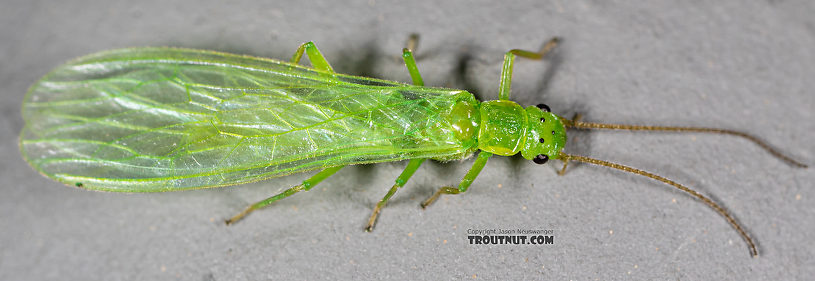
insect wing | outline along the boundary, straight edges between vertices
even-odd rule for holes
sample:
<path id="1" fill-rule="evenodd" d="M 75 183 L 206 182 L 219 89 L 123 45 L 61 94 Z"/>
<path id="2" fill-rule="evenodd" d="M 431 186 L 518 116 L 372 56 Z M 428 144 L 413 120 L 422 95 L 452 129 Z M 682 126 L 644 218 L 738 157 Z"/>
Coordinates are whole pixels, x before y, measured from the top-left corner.
<path id="1" fill-rule="evenodd" d="M 23 117 L 26 123 L 21 136 L 21 148 L 24 158 L 41 173 L 64 183 L 90 189 L 114 191 L 147 192 L 192 189 L 237 184 L 337 165 L 380 162 L 416 158 L 460 158 L 474 150 L 455 138 L 444 115 L 456 101 L 476 102 L 471 94 L 462 91 L 419 87 L 388 81 L 322 72 L 279 61 L 207 51 L 169 48 L 133 48 L 103 52 L 81 58 L 58 67 L 31 87 L 23 105 Z"/>

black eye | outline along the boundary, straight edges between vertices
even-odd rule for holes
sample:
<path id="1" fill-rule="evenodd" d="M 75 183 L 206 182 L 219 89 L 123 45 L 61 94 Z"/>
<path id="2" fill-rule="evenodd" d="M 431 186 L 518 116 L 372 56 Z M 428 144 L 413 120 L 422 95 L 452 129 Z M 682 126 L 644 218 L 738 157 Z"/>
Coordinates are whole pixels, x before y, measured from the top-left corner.
<path id="1" fill-rule="evenodd" d="M 540 143 L 544 143 L 545 141 L 545 139 L 543 138 L 541 138 L 539 139 Z"/>
<path id="2" fill-rule="evenodd" d="M 533 162 L 534 162 L 537 164 L 545 164 L 549 159 L 548 155 L 540 154 L 533 158 Z"/>
<path id="3" fill-rule="evenodd" d="M 540 118 L 540 122 L 545 122 L 545 118 Z"/>
<path id="4" fill-rule="evenodd" d="M 538 104 L 537 107 L 543 111 L 547 112 L 551 112 L 551 111 L 550 107 L 545 104 Z"/>

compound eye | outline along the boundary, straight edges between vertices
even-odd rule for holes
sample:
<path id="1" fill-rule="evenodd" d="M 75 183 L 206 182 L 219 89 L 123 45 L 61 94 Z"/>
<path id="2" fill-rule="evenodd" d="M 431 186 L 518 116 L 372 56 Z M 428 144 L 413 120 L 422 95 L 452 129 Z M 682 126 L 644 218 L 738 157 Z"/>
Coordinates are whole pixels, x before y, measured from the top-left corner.
<path id="1" fill-rule="evenodd" d="M 531 160 L 537 164 L 545 164 L 549 159 L 548 155 L 540 154 Z"/>
<path id="2" fill-rule="evenodd" d="M 543 111 L 547 112 L 551 112 L 551 110 L 549 106 L 545 104 L 541 104 L 543 103 L 536 105 L 537 107 Z"/>

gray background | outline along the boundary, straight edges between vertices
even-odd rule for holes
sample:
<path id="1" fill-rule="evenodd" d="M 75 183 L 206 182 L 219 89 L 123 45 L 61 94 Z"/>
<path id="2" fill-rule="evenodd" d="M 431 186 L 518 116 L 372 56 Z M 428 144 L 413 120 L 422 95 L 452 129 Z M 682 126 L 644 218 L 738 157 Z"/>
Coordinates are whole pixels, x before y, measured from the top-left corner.
<path id="1" fill-rule="evenodd" d="M 564 117 L 583 112 L 586 120 L 638 124 L 709 126 L 749 131 L 805 163 L 815 162 L 813 110 L 815 106 L 815 4 L 811 1 L 668 1 L 631 4 L 627 1 L 404 1 L 323 1 L 319 2 L 183 1 L 4 1 L 0 10 L 0 160 L 0 280 L 172 280 L 350 279 L 670 279 L 808 279 L 815 273 L 814 168 L 798 169 L 775 159 L 752 143 L 734 137 L 694 134 L 604 132 L 571 132 L 567 151 L 640 167 L 687 184 L 725 205 L 744 225 L 760 246 L 761 258 L 750 258 L 745 244 L 724 219 L 703 204 L 658 182 L 598 167 L 575 164 L 563 178 L 556 175 L 560 161 L 543 167 L 517 157 L 494 157 L 466 195 L 445 197 L 426 211 L 417 206 L 441 184 L 455 184 L 473 162 L 426 163 L 383 212 L 374 233 L 362 232 L 373 206 L 405 166 L 405 162 L 349 167 L 308 193 L 292 197 L 229 228 L 221 222 L 249 204 L 307 178 L 302 174 L 228 188 L 159 194 L 113 194 L 69 188 L 36 174 L 20 157 L 16 139 L 23 124 L 19 110 L 26 88 L 50 69 L 74 57 L 107 49 L 132 46 L 176 46 L 208 49 L 285 59 L 304 41 L 314 40 L 338 72 L 404 81 L 410 80 L 398 56 L 410 32 L 420 32 L 419 65 L 428 85 L 466 88 L 482 99 L 495 99 L 503 52 L 512 48 L 535 49 L 553 35 L 565 39 L 548 62 L 517 61 L 512 98 L 525 106 L 545 102 Z M 466 229 L 523 228 L 555 230 L 555 245 L 468 245 Z"/>

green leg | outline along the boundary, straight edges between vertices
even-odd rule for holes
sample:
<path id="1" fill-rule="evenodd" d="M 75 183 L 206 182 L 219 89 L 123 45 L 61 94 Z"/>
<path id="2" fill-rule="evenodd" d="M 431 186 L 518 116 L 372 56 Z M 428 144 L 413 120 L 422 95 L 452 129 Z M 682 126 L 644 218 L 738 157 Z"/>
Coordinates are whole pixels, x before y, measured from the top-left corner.
<path id="1" fill-rule="evenodd" d="M 301 191 L 308 191 L 322 181 L 335 173 L 345 166 L 337 166 L 335 167 L 327 168 L 319 172 L 310 178 L 306 180 L 301 184 L 288 189 L 278 194 L 256 203 L 248 207 L 242 212 L 226 221 L 227 226 L 228 225 L 236 222 L 255 210 L 265 207 L 279 200 L 287 197 Z"/>
<path id="2" fill-rule="evenodd" d="M 388 200 L 393 196 L 398 189 L 404 185 L 426 159 L 411 159 L 407 166 L 396 180 L 396 182 L 382 199 L 376 205 L 365 230 L 369 232 L 372 231 L 379 213 L 380 213 L 382 208 L 386 205 Z M 408 42 L 408 47 L 403 49 L 403 56 L 404 60 L 414 84 L 418 86 L 423 86 L 424 84 L 420 74 L 413 55 L 411 49 L 416 47 L 418 39 L 418 35 L 412 34 Z"/>
<path id="3" fill-rule="evenodd" d="M 426 159 L 411 159 L 405 169 L 396 180 L 396 182 L 388 192 L 376 205 L 367 225 L 366 230 L 368 232 L 372 231 L 379 213 L 386 204 L 389 199 L 394 195 L 398 188 L 402 187 L 416 171 L 419 167 Z"/>
<path id="4" fill-rule="evenodd" d="M 408 41 L 408 47 L 403 49 L 403 55 L 402 55 L 411 77 L 414 85 L 420 86 L 424 86 L 423 80 L 418 70 L 412 51 L 417 46 L 418 42 L 418 35 L 412 34 Z"/>
<path id="5" fill-rule="evenodd" d="M 433 196 L 429 198 L 421 204 L 422 208 L 425 208 L 431 204 L 439 198 L 443 194 L 457 194 L 466 192 L 468 188 L 478 175 L 486 164 L 488 159 L 492 156 L 492 153 L 480 151 L 475 162 L 468 172 L 461 181 L 458 186 L 458 188 L 454 188 L 450 186 L 446 186 L 439 189 Z"/>
<path id="6" fill-rule="evenodd" d="M 299 46 L 297 50 L 293 56 L 291 62 L 297 64 L 301 59 L 304 53 L 307 54 L 311 62 L 313 68 L 319 70 L 330 72 L 334 72 L 332 68 L 325 58 L 321 53 L 313 42 L 307 42 Z"/>
<path id="7" fill-rule="evenodd" d="M 505 54 L 502 72 L 501 75 L 499 89 L 499 100 L 509 100 L 511 79 L 512 78 L 513 66 L 515 56 L 519 56 L 530 59 L 539 60 L 541 59 L 556 46 L 559 40 L 556 36 L 547 42 L 538 52 L 516 49 L 512 49 Z"/>

